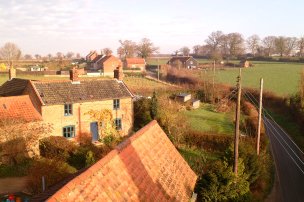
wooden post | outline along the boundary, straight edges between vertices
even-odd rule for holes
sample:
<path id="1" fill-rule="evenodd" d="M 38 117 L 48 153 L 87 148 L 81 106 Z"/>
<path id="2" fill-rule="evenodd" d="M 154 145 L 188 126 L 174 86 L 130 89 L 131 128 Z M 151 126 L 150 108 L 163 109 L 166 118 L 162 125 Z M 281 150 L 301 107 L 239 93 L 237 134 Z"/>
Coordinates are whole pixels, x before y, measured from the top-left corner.
<path id="1" fill-rule="evenodd" d="M 260 151 L 260 139 L 261 127 L 262 111 L 262 106 L 263 108 L 262 104 L 263 88 L 263 78 L 261 78 L 260 81 L 260 92 L 259 107 L 258 125 L 257 138 L 256 147 L 257 151 L 257 155 L 259 155 Z"/>
<path id="2" fill-rule="evenodd" d="M 239 138 L 240 134 L 239 134 L 240 116 L 240 111 L 241 93 L 241 67 L 239 70 L 239 75 L 237 79 L 237 84 L 238 94 L 236 106 L 236 112 L 235 129 L 234 147 L 234 165 L 233 169 L 235 174 L 237 175 L 238 173 L 238 156 Z"/>

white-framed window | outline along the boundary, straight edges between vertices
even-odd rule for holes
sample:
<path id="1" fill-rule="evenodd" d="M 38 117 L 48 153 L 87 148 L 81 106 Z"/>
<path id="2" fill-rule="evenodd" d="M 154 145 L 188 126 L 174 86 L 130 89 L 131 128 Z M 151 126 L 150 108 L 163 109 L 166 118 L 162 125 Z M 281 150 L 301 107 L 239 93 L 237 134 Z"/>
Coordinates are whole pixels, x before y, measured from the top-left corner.
<path id="1" fill-rule="evenodd" d="M 63 137 L 68 138 L 74 138 L 75 136 L 75 127 L 74 125 L 71 125 L 63 127 Z"/>
<path id="2" fill-rule="evenodd" d="M 65 104 L 64 107 L 64 116 L 69 116 L 73 115 L 72 104 Z"/>

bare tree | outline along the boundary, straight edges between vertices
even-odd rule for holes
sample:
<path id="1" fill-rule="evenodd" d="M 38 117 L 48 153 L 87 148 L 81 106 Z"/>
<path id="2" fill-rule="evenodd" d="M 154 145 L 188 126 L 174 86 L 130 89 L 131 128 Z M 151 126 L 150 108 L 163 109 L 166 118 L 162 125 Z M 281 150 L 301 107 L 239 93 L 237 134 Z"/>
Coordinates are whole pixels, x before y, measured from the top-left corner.
<path id="1" fill-rule="evenodd" d="M 220 46 L 221 46 L 223 41 L 223 37 L 224 35 L 222 31 L 215 31 L 217 32 L 212 32 L 205 41 L 207 44 L 209 48 L 211 48 L 211 50 L 210 50 L 211 54 L 216 53 L 214 52 L 219 52 Z"/>
<path id="2" fill-rule="evenodd" d="M 121 59 L 129 58 L 130 57 L 134 57 L 134 56 L 136 52 L 136 43 L 130 40 L 124 40 L 126 41 L 119 40 L 120 45 L 121 45 L 117 50 L 117 52 Z"/>
<path id="3" fill-rule="evenodd" d="M 50 60 L 52 59 L 52 54 L 49 53 L 47 56 L 49 61 Z"/>
<path id="4" fill-rule="evenodd" d="M 295 37 L 287 37 L 286 39 L 285 37 L 286 45 L 286 53 L 285 51 L 286 56 L 290 56 L 294 53 L 293 52 L 297 46 L 297 40 L 299 40 Z"/>
<path id="5" fill-rule="evenodd" d="M 230 57 L 234 57 L 236 56 L 244 53 L 244 40 L 241 34 L 239 33 L 229 33 L 227 36 L 227 47 L 229 51 L 229 55 Z"/>
<path id="6" fill-rule="evenodd" d="M 101 51 L 107 56 L 112 55 L 112 50 L 109 48 L 105 48 Z"/>
<path id="7" fill-rule="evenodd" d="M 0 58 L 4 59 L 6 61 L 10 68 L 13 67 L 13 62 L 14 60 L 18 60 L 21 56 L 21 51 L 16 44 L 10 42 L 6 42 L 3 47 L 0 48 Z"/>
<path id="8" fill-rule="evenodd" d="M 253 35 L 249 37 L 248 38 L 246 41 L 248 49 L 250 50 L 253 56 L 255 56 L 255 55 L 257 52 L 259 47 L 260 41 L 260 37 L 257 35 Z"/>
<path id="9" fill-rule="evenodd" d="M 63 59 L 63 53 L 59 52 L 56 53 L 57 59 Z"/>
<path id="10" fill-rule="evenodd" d="M 41 55 L 37 54 L 35 54 L 36 61 L 37 60 L 41 58 Z"/>
<path id="11" fill-rule="evenodd" d="M 287 49 L 287 44 L 286 37 L 282 36 L 280 36 L 276 38 L 275 41 L 275 49 L 278 54 L 280 54 L 281 58 L 286 51 Z"/>
<path id="12" fill-rule="evenodd" d="M 76 56 L 77 59 L 80 59 L 81 57 L 80 53 L 77 53 Z"/>
<path id="13" fill-rule="evenodd" d="M 28 54 L 24 55 L 24 59 L 29 60 L 33 59 L 32 58 L 32 56 L 33 55 Z"/>
<path id="14" fill-rule="evenodd" d="M 193 53 L 195 55 L 199 55 L 201 47 L 200 45 L 196 45 L 192 47 Z"/>
<path id="15" fill-rule="evenodd" d="M 69 60 L 70 59 L 74 56 L 74 53 L 70 51 L 71 52 L 67 52 L 66 56 Z"/>
<path id="16" fill-rule="evenodd" d="M 179 54 L 180 50 L 175 50 L 173 53 L 173 55 L 177 56 Z"/>
<path id="17" fill-rule="evenodd" d="M 183 55 L 184 56 L 189 56 L 190 52 L 190 49 L 187 47 L 185 46 L 181 48 L 180 51 Z"/>
<path id="18" fill-rule="evenodd" d="M 49 124 L 45 124 L 40 122 L 33 122 L 29 123 L 21 119 L 11 118 L 0 118 L 0 146 L 2 151 L 2 155 L 6 157 L 8 163 L 13 164 L 17 164 L 20 156 L 26 156 L 30 153 L 33 155 L 37 154 L 38 148 L 38 143 L 39 139 L 45 137 L 51 132 L 52 128 Z"/>
<path id="19" fill-rule="evenodd" d="M 143 38 L 138 44 L 136 47 L 137 52 L 138 56 L 146 59 L 148 57 L 152 55 L 152 54 L 157 52 L 159 48 L 154 46 L 154 45 L 151 41 L 151 40 L 147 38 Z"/>
<path id="20" fill-rule="evenodd" d="M 297 44 L 299 51 L 299 57 L 303 57 L 304 49 L 304 36 L 302 37 L 298 40 Z"/>
<path id="21" fill-rule="evenodd" d="M 271 56 L 272 52 L 273 53 L 275 49 L 275 43 L 276 37 L 274 36 L 269 36 L 265 37 L 262 41 L 262 42 L 266 56 L 269 56 L 267 57 Z"/>

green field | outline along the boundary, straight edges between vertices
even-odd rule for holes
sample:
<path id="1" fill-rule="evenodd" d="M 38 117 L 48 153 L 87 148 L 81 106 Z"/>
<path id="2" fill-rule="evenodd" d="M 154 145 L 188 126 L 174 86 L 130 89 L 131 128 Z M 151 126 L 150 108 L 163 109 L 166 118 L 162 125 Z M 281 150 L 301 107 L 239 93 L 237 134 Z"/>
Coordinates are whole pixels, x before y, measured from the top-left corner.
<path id="1" fill-rule="evenodd" d="M 254 67 L 248 68 L 242 68 L 242 83 L 243 87 L 259 88 L 260 78 L 262 77 L 264 80 L 264 90 L 271 91 L 279 95 L 284 96 L 296 93 L 298 89 L 301 69 L 304 69 L 304 64 L 298 63 L 261 62 L 253 62 Z M 239 70 L 238 68 L 226 68 L 221 70 L 216 70 L 216 78 L 218 82 L 227 84 L 232 85 L 236 85 L 236 78 L 238 74 Z"/>
<path id="2" fill-rule="evenodd" d="M 184 111 L 183 113 L 187 118 L 188 119 L 192 129 L 196 131 L 205 132 L 211 132 L 219 134 L 225 134 L 232 135 L 234 132 L 233 115 L 234 117 L 233 113 L 222 113 L 216 112 L 210 104 L 204 104 L 201 108 L 193 110 L 188 111 Z"/>

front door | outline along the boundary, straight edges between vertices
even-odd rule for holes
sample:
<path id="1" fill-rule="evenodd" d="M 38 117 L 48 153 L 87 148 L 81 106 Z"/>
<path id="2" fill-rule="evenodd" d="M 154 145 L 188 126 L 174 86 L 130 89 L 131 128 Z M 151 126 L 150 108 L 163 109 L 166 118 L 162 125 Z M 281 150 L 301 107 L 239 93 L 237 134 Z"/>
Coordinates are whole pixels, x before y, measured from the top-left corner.
<path id="1" fill-rule="evenodd" d="M 98 123 L 96 122 L 91 122 L 90 125 L 90 129 L 92 136 L 92 140 L 93 142 L 98 141 L 99 137 L 98 130 Z"/>

